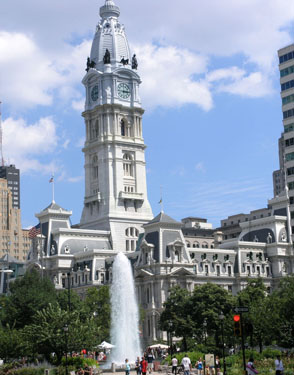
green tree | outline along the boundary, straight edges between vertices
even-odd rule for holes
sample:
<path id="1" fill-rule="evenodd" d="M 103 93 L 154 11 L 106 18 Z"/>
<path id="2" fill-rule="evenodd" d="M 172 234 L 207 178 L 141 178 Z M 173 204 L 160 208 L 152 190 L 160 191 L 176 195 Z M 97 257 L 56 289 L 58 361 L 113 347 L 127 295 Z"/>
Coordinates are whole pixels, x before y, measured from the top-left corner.
<path id="1" fill-rule="evenodd" d="M 5 362 L 9 360 L 13 360 L 23 356 L 24 354 L 24 350 L 21 332 L 20 331 L 10 327 L 8 324 L 7 326 L 3 327 L 4 326 L 0 327 L 0 358 L 4 360 Z"/>
<path id="2" fill-rule="evenodd" d="M 191 317 L 194 324 L 194 335 L 201 339 L 205 335 L 214 336 L 216 345 L 220 346 L 221 322 L 219 316 L 222 311 L 225 317 L 223 324 L 225 336 L 227 336 L 227 342 L 230 340 L 232 329 L 229 324 L 232 314 L 232 309 L 234 304 L 234 300 L 231 294 L 230 294 L 223 288 L 215 284 L 207 283 L 200 286 L 196 286 L 192 294 L 190 307 L 191 311 Z"/>
<path id="3" fill-rule="evenodd" d="M 81 311 L 75 311 L 71 313 L 62 309 L 56 304 L 53 305 L 49 304 L 49 306 L 40 311 L 37 312 L 35 316 L 35 323 L 26 326 L 23 330 L 23 337 L 25 341 L 25 348 L 34 355 L 41 354 L 49 361 L 53 352 L 54 352 L 58 363 L 60 363 L 63 355 L 67 349 L 69 352 L 74 351 L 79 351 L 84 348 L 91 351 L 98 343 L 97 336 L 98 328 L 94 323 L 93 317 L 85 319 L 83 316 L 81 320 Z M 65 329 L 67 327 L 67 332 Z"/>
<path id="4" fill-rule="evenodd" d="M 108 341 L 110 337 L 111 313 L 110 295 L 109 286 L 102 286 L 98 288 L 94 287 L 89 288 L 87 291 L 86 297 L 84 301 L 84 305 L 89 317 L 94 316 L 94 321 L 98 328 L 98 338 L 100 341 Z"/>
<path id="5" fill-rule="evenodd" d="M 273 313 L 271 304 L 266 292 L 266 288 L 261 278 L 257 279 L 248 279 L 247 286 L 238 295 L 238 301 L 241 306 L 245 306 L 249 308 L 249 312 L 242 315 L 245 336 L 250 336 L 250 341 L 251 347 L 258 343 L 260 352 L 262 352 L 263 344 L 270 344 L 273 337 L 272 323 Z"/>
<path id="6" fill-rule="evenodd" d="M 21 328 L 33 322 L 36 312 L 46 307 L 50 303 L 56 303 L 56 292 L 53 284 L 49 279 L 44 276 L 43 280 L 37 270 L 32 270 L 31 272 L 27 272 L 24 277 L 16 279 L 15 282 L 11 283 L 10 290 L 10 294 L 6 300 L 5 306 L 3 308 L 3 323 L 17 328 Z"/>
<path id="7" fill-rule="evenodd" d="M 80 297 L 75 291 L 71 289 L 70 292 L 70 303 L 71 311 L 82 310 L 84 306 L 83 302 Z M 68 310 L 69 308 L 69 295 L 68 290 L 63 289 L 63 290 L 57 292 L 57 302 L 62 310 Z"/>
<path id="8" fill-rule="evenodd" d="M 159 324 L 161 329 L 169 332 L 174 334 L 178 337 L 183 337 L 183 346 L 184 350 L 187 350 L 187 338 L 192 337 L 193 332 L 191 328 L 193 324 L 190 314 L 190 295 L 188 291 L 178 286 L 176 286 L 171 289 L 168 299 L 164 302 L 164 309 L 161 314 Z"/>
<path id="9" fill-rule="evenodd" d="M 270 304 L 272 313 L 275 314 L 275 320 L 271 321 L 276 323 L 272 325 L 272 330 L 278 343 L 282 346 L 289 348 L 294 348 L 294 276 L 287 276 L 280 280 L 278 289 L 270 296 Z"/>

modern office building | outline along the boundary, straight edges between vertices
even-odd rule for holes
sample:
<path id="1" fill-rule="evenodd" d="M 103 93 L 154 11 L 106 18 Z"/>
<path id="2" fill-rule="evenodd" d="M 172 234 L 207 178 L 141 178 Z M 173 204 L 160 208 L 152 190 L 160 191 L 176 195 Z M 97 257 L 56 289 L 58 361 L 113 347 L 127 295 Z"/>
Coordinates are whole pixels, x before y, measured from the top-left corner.
<path id="1" fill-rule="evenodd" d="M 7 166 L 0 166 L 0 178 L 3 178 L 7 180 L 7 182 L 8 186 L 11 191 L 12 195 L 12 207 L 18 209 L 20 209 L 20 173 L 19 169 L 15 168 L 15 165 L 11 165 Z"/>
<path id="2" fill-rule="evenodd" d="M 281 138 L 279 141 L 279 152 L 280 170 L 274 172 L 273 176 L 275 193 L 279 194 L 285 185 L 285 178 L 289 191 L 290 209 L 292 232 L 293 234 L 294 224 L 294 44 L 292 44 L 283 48 L 278 51 L 280 76 L 283 122 L 284 130 Z"/>

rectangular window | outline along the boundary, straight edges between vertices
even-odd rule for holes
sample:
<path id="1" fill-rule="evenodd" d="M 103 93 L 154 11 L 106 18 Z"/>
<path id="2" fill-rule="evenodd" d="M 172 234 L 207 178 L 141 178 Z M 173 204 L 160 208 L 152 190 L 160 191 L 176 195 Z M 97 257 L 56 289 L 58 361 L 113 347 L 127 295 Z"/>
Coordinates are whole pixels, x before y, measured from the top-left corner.
<path id="1" fill-rule="evenodd" d="M 289 167 L 291 168 L 287 168 L 287 175 L 289 176 L 294 174 L 294 167 Z"/>
<path id="2" fill-rule="evenodd" d="M 279 57 L 279 63 L 281 64 L 294 58 L 294 51 L 292 51 L 288 53 Z"/>
<path id="3" fill-rule="evenodd" d="M 294 202 L 294 197 L 292 196 L 290 197 L 289 198 L 290 204 L 293 204 Z"/>
<path id="4" fill-rule="evenodd" d="M 282 99 L 282 104 L 285 105 L 293 102 L 294 100 L 294 95 L 292 94 L 287 96 L 283 98 Z"/>
<path id="5" fill-rule="evenodd" d="M 289 109 L 291 110 L 285 111 L 283 113 L 283 119 L 286 119 L 294 116 L 294 109 Z"/>
<path id="6" fill-rule="evenodd" d="M 293 190 L 294 188 L 294 182 L 290 182 L 289 184 L 288 182 L 288 186 L 289 190 Z"/>
<path id="7" fill-rule="evenodd" d="M 290 215 L 291 213 L 291 219 L 294 219 L 294 211 L 291 211 Z"/>
<path id="8" fill-rule="evenodd" d="M 290 66 L 290 67 L 283 69 L 280 71 L 280 77 L 283 77 L 289 75 L 289 74 L 294 73 L 294 66 Z"/>
<path id="9" fill-rule="evenodd" d="M 288 147 L 293 146 L 294 144 L 294 138 L 289 138 L 291 139 L 286 139 L 285 142 L 285 146 Z"/>
<path id="10" fill-rule="evenodd" d="M 286 162 L 289 161 L 294 160 L 294 152 L 290 153 L 289 153 L 285 155 Z"/>
<path id="11" fill-rule="evenodd" d="M 294 130 L 294 123 L 290 123 L 292 124 L 285 125 L 284 128 L 285 133 L 289 132 Z"/>
<path id="12" fill-rule="evenodd" d="M 294 87 L 294 80 L 293 80 L 286 82 L 281 85 L 281 91 L 285 91 L 286 90 Z"/>

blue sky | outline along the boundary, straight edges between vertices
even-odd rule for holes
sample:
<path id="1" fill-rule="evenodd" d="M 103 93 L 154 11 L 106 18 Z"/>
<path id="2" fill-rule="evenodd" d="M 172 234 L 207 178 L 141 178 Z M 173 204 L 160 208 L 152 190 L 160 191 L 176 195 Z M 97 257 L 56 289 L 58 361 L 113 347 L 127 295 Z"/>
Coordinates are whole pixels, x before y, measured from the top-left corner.
<path id="1" fill-rule="evenodd" d="M 205 217 L 216 226 L 226 216 L 264 207 L 272 196 L 272 171 L 278 168 L 278 139 L 282 130 L 282 119 L 277 52 L 279 48 L 294 42 L 294 4 L 292 0 L 213 0 L 203 1 L 187 0 L 183 3 L 173 0 L 150 0 L 146 2 L 135 0 L 115 0 L 121 11 L 120 21 L 125 25 L 131 49 L 137 54 L 142 81 L 141 90 L 142 104 L 146 111 L 142 122 L 146 149 L 148 192 L 154 215 L 159 212 L 160 186 L 163 192 L 164 212 L 178 220 L 187 216 Z M 84 138 L 84 124 L 81 115 L 84 98 L 84 89 L 81 83 L 95 28 L 99 18 L 99 8 L 105 0 L 52 0 L 46 4 L 37 0 L 0 2 L 0 96 L 2 103 L 2 115 L 4 158 L 21 169 L 21 202 L 23 227 L 29 227 L 37 222 L 33 215 L 49 204 L 52 198 L 50 179 L 53 169 L 55 174 L 55 200 L 63 207 L 73 211 L 72 223 L 79 222 L 83 203 L 84 191 L 83 155 L 81 151 Z"/>

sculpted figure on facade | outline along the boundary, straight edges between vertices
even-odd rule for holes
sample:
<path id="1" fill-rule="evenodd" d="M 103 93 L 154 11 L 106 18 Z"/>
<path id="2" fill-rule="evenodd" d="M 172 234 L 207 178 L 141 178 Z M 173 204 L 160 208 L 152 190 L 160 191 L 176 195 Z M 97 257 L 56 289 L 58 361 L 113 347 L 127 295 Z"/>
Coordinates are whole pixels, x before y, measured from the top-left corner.
<path id="1" fill-rule="evenodd" d="M 103 59 L 104 64 L 110 64 L 111 62 L 110 57 L 110 53 L 108 49 L 107 48 L 104 56 Z"/>
<path id="2" fill-rule="evenodd" d="M 272 243 L 272 237 L 269 231 L 267 237 L 267 242 L 268 244 Z"/>

